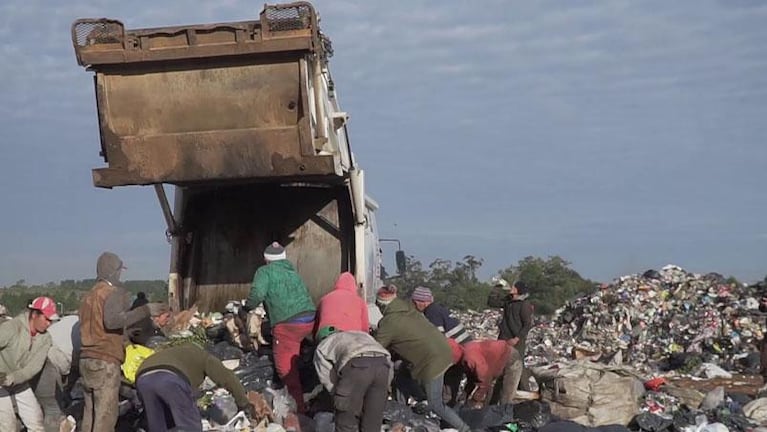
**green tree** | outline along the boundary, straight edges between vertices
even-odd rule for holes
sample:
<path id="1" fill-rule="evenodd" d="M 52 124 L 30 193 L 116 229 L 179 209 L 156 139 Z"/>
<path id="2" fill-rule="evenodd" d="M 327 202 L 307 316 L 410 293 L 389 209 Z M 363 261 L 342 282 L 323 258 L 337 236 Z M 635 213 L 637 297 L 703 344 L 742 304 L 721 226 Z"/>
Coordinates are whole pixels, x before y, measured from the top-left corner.
<path id="1" fill-rule="evenodd" d="M 529 256 L 519 261 L 516 265 L 508 267 L 500 272 L 501 276 L 511 283 L 517 280 L 523 281 L 530 288 L 530 300 L 536 307 L 536 313 L 546 315 L 551 313 L 572 298 L 593 292 L 596 288 L 596 284 L 592 281 L 585 279 L 570 267 L 571 263 L 558 256 L 551 256 L 546 259 Z"/>

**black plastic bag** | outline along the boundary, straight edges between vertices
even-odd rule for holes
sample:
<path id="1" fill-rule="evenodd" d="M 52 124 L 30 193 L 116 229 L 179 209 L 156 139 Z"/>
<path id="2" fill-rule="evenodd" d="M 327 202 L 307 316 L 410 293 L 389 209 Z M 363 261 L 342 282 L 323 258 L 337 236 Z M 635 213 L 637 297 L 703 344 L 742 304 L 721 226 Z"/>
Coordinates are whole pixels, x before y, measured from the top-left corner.
<path id="1" fill-rule="evenodd" d="M 464 421 L 468 425 L 473 429 L 481 429 L 497 427 L 515 420 L 514 411 L 514 405 L 509 404 L 503 405 L 492 405 L 479 409 L 461 408 L 457 413 Z"/>
<path id="2" fill-rule="evenodd" d="M 644 412 L 639 414 L 633 419 L 632 423 L 636 425 L 639 430 L 647 432 L 659 432 L 666 431 L 672 424 L 672 420 L 664 418 L 648 412 Z"/>
<path id="3" fill-rule="evenodd" d="M 242 359 L 244 354 L 242 350 L 232 345 L 225 341 L 216 343 L 213 347 L 209 348 L 209 352 L 213 355 L 221 360 Z"/>
<path id="4" fill-rule="evenodd" d="M 530 424 L 533 428 L 538 429 L 551 422 L 552 418 L 550 405 L 548 403 L 535 400 L 525 401 L 514 405 L 513 411 L 515 420 Z"/>

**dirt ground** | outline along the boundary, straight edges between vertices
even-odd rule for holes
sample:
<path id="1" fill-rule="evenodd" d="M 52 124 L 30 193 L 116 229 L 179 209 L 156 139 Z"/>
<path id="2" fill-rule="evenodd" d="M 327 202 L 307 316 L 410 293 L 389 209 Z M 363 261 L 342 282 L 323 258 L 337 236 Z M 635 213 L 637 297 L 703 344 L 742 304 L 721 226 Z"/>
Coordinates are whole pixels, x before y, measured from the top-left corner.
<path id="1" fill-rule="evenodd" d="M 697 379 L 678 377 L 668 378 L 669 382 L 680 387 L 687 388 L 691 388 L 705 393 L 719 386 L 724 386 L 727 392 L 736 393 L 741 393 L 754 396 L 764 384 L 761 376 L 755 375 L 735 375 L 730 379 L 719 378 L 713 379 Z"/>

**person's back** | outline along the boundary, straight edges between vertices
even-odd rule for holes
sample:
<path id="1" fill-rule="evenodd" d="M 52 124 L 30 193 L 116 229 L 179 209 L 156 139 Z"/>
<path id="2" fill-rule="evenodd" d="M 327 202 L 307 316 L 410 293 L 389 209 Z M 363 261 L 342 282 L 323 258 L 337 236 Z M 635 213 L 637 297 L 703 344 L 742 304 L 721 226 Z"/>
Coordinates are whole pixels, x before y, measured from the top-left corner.
<path id="1" fill-rule="evenodd" d="M 385 309 L 383 317 L 379 323 L 375 338 L 382 345 L 395 352 L 411 364 L 413 377 L 420 381 L 427 381 L 445 372 L 452 363 L 452 351 L 444 335 L 407 301 L 397 298 L 392 301 Z"/>
<path id="2" fill-rule="evenodd" d="M 317 310 L 318 316 L 318 321 L 317 328 L 332 327 L 340 331 L 357 331 L 368 332 L 369 328 L 368 307 L 366 303 L 357 293 L 357 285 L 353 275 L 348 272 L 344 272 L 339 277 L 336 282 L 334 290 L 322 297 L 318 304 Z"/>

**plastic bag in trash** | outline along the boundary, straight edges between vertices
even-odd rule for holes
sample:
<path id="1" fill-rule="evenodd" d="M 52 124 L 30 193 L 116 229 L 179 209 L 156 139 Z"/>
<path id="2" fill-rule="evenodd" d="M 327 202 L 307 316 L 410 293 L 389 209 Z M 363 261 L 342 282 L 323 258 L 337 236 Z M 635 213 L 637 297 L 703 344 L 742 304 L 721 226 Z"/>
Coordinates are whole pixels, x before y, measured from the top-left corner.
<path id="1" fill-rule="evenodd" d="M 325 412 L 318 412 L 314 417 L 315 425 L 316 432 L 334 432 L 335 428 L 334 417 L 333 413 Z"/>
<path id="2" fill-rule="evenodd" d="M 226 424 L 236 416 L 239 410 L 233 397 L 229 394 L 223 393 L 225 394 L 217 394 L 213 396 L 211 405 L 208 408 L 207 415 L 211 420 L 217 424 L 222 425 Z"/>
<path id="3" fill-rule="evenodd" d="M 225 341 L 221 341 L 223 342 L 216 343 L 213 347 L 209 348 L 209 352 L 213 355 L 221 360 L 240 359 L 242 358 L 244 354 L 242 350 L 232 345 Z"/>
<path id="4" fill-rule="evenodd" d="M 478 409 L 463 408 L 458 411 L 458 414 L 464 421 L 468 425 L 473 429 L 480 429 L 496 427 L 515 420 L 514 411 L 514 406 L 511 404 L 493 405 Z"/>
<path id="5" fill-rule="evenodd" d="M 289 414 L 297 411 L 297 405 L 293 398 L 288 394 L 287 389 L 284 387 L 280 389 L 267 388 L 266 392 L 272 395 L 272 403 L 273 415 L 276 422 L 282 423 Z"/>
<path id="6" fill-rule="evenodd" d="M 551 409 L 548 403 L 535 400 L 526 401 L 513 405 L 513 414 L 515 419 L 530 424 L 533 428 L 537 429 L 551 422 Z"/>
<path id="7" fill-rule="evenodd" d="M 643 412 L 634 417 L 633 423 L 642 431 L 649 432 L 659 432 L 666 431 L 672 425 L 673 421 L 655 414 L 647 412 Z"/>

